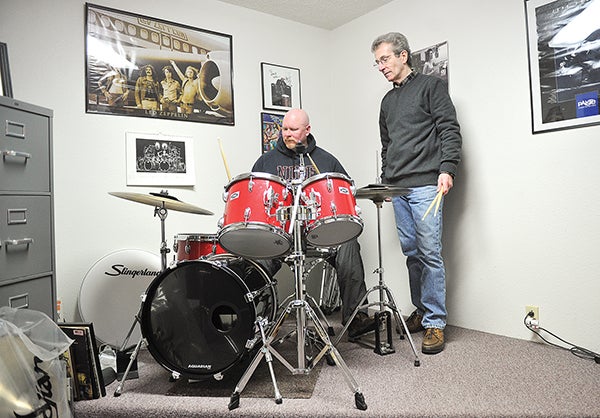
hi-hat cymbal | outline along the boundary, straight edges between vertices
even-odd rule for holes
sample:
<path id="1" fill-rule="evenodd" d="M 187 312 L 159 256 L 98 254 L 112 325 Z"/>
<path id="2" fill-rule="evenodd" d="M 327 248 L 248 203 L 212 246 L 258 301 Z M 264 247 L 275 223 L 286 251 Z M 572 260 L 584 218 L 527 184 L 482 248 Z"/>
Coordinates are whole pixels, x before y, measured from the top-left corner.
<path id="1" fill-rule="evenodd" d="M 382 201 L 388 198 L 405 195 L 409 193 L 409 189 L 398 187 L 393 185 L 385 184 L 370 184 L 366 186 L 356 190 L 356 199 L 369 199 L 375 201 Z"/>
<path id="2" fill-rule="evenodd" d="M 146 194 L 127 192 L 109 192 L 109 194 L 120 198 L 157 207 L 163 207 L 167 209 L 195 214 L 208 215 L 212 215 L 215 213 L 181 201 L 174 197 L 169 195 L 156 193 Z"/>

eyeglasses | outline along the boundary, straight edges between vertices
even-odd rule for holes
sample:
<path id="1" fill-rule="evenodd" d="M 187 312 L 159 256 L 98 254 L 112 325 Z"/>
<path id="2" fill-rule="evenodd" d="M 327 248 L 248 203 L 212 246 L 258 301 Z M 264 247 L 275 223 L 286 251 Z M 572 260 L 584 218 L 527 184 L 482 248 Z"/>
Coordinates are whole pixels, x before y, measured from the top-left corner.
<path id="1" fill-rule="evenodd" d="M 380 65 L 385 65 L 390 59 L 393 55 L 394 54 L 389 54 L 391 55 L 382 56 L 379 60 L 375 60 L 374 64 L 373 62 L 373 67 L 377 67 Z"/>

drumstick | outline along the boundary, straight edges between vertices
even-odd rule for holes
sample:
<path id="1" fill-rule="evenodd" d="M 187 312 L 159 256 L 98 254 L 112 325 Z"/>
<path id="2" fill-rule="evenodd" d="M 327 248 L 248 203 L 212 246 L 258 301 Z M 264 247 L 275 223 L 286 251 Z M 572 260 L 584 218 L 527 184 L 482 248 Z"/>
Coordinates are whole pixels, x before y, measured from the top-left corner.
<path id="1" fill-rule="evenodd" d="M 307 153 L 306 155 L 307 155 L 312 164 L 315 169 L 317 174 L 320 174 L 320 172 L 315 163 L 311 157 L 310 154 Z"/>
<path id="2" fill-rule="evenodd" d="M 438 206 L 437 208 L 436 206 L 436 212 L 439 206 L 439 203 L 441 200 L 443 194 L 443 190 L 440 190 L 437 194 L 435 198 L 433 200 L 422 218 L 423 221 L 437 202 Z"/>
<path id="3" fill-rule="evenodd" d="M 231 180 L 231 176 L 230 173 L 226 159 L 220 138 L 218 138 L 219 145 L 222 158 L 226 172 L 228 179 L 229 182 Z"/>
<path id="4" fill-rule="evenodd" d="M 443 187 L 438 193 L 438 194 L 436 197 L 438 198 L 437 203 L 435 207 L 434 214 L 434 216 L 437 216 L 437 213 L 442 199 L 443 193 Z"/>

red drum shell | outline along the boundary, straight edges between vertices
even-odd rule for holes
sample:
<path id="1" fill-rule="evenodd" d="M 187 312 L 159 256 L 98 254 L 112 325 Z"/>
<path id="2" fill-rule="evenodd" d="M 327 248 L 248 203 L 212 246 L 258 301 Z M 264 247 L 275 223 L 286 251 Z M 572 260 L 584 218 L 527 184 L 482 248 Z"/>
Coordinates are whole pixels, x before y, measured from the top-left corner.
<path id="1" fill-rule="evenodd" d="M 307 242 L 317 247 L 333 247 L 357 237 L 362 232 L 363 223 L 357 212 L 356 200 L 354 194 L 354 185 L 351 179 L 340 173 L 323 173 L 309 178 L 302 183 L 302 196 L 304 204 L 316 211 L 316 218 L 308 222 L 305 233 Z"/>
<path id="2" fill-rule="evenodd" d="M 194 260 L 204 257 L 216 254 L 221 254 L 226 253 L 226 250 L 218 243 L 217 234 L 204 234 L 183 233 L 175 235 L 174 250 L 177 254 L 177 261 Z"/>

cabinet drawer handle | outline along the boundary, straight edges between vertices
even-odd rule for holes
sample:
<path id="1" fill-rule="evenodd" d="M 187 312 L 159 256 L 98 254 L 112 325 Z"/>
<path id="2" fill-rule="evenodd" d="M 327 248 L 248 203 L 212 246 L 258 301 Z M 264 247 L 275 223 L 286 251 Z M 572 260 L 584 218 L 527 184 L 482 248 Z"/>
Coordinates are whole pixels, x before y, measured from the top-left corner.
<path id="1" fill-rule="evenodd" d="M 25 294 L 17 295 L 13 296 L 8 299 L 9 305 L 11 308 L 22 309 L 29 308 L 29 295 L 30 294 L 26 293 Z"/>
<path id="2" fill-rule="evenodd" d="M 22 245 L 29 245 L 34 243 L 34 242 L 33 238 L 22 238 L 24 239 L 6 240 L 5 239 L 4 244 L 7 246 L 11 245 L 15 246 Z"/>
<path id="3" fill-rule="evenodd" d="M 11 150 L 3 150 L 1 151 L 3 158 L 10 157 L 20 157 L 25 159 L 26 160 L 30 158 L 31 158 L 31 154 L 29 153 Z"/>
<path id="4" fill-rule="evenodd" d="M 25 139 L 25 124 L 23 123 L 6 120 L 5 129 L 5 135 L 9 137 L 13 137 L 21 139 Z M 12 128 L 18 128 L 16 129 L 10 129 Z"/>

